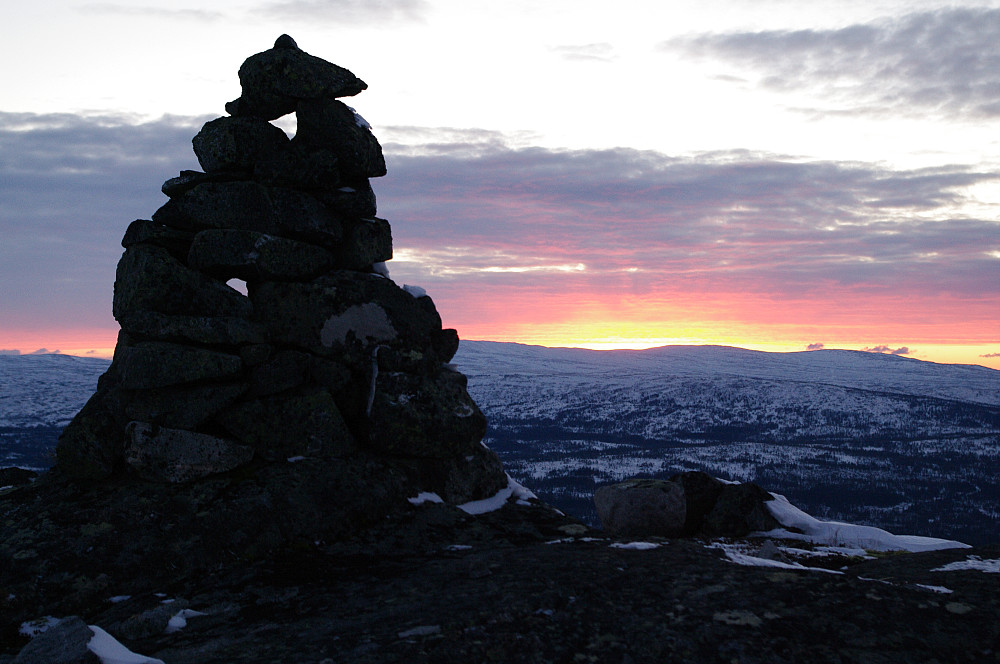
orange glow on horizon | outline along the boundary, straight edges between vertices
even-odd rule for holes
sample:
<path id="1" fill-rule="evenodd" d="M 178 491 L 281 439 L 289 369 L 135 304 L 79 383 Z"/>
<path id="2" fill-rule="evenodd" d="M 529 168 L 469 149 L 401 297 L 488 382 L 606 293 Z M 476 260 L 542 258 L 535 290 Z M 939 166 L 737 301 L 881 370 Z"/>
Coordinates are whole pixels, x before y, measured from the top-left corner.
<path id="1" fill-rule="evenodd" d="M 461 338 L 554 347 L 575 347 L 595 350 L 642 349 L 671 345 L 724 345 L 771 352 L 804 352 L 810 344 L 822 343 L 825 349 L 863 350 L 877 343 L 910 348 L 906 357 L 946 364 L 973 364 L 1000 370 L 1000 342 L 987 342 L 977 339 L 952 338 L 934 334 L 898 336 L 892 329 L 867 329 L 863 337 L 849 326 L 838 331 L 849 334 L 825 334 L 837 326 L 773 324 L 752 325 L 733 321 L 694 322 L 677 320 L 670 324 L 622 320 L 617 323 L 599 323 L 582 321 L 537 323 L 513 320 L 480 322 L 468 317 L 450 317 L 443 314 L 444 326 L 457 328 Z M 0 331 L 0 350 L 11 350 L 26 354 L 40 351 L 87 357 L 111 358 L 117 341 L 118 329 L 91 328 L 78 330 L 50 330 Z"/>

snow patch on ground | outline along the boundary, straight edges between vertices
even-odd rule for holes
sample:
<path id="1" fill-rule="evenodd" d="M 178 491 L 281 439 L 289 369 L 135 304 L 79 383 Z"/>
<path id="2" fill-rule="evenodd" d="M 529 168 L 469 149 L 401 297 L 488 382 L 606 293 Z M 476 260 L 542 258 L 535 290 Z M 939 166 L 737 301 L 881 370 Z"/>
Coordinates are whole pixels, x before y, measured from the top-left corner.
<path id="1" fill-rule="evenodd" d="M 420 492 L 417 496 L 408 498 L 407 501 L 414 505 L 420 505 L 428 502 L 433 503 L 444 503 L 443 499 L 436 493 L 432 492 Z"/>
<path id="2" fill-rule="evenodd" d="M 983 560 L 979 556 L 971 555 L 964 561 L 956 561 L 930 571 L 956 571 L 967 570 L 980 571 L 986 573 L 1000 573 L 1000 559 L 991 559 Z"/>
<path id="3" fill-rule="evenodd" d="M 763 536 L 784 539 L 797 539 L 830 546 L 857 548 L 873 551 L 903 551 L 916 552 L 960 548 L 971 548 L 969 545 L 955 541 L 926 537 L 907 535 L 896 535 L 875 527 L 835 522 L 820 521 L 791 504 L 783 495 L 771 493 L 774 499 L 765 503 L 774 518 L 786 528 L 802 532 L 780 529 L 759 534 Z"/>
<path id="4" fill-rule="evenodd" d="M 657 543 L 641 541 L 634 541 L 636 542 L 620 543 L 614 543 L 610 545 L 611 548 L 615 548 L 627 550 L 649 550 L 661 547 L 661 545 Z"/>
<path id="5" fill-rule="evenodd" d="M 134 653 L 101 628 L 95 625 L 88 625 L 94 635 L 86 647 L 101 660 L 102 664 L 164 664 L 163 660 L 148 657 Z"/>
<path id="6" fill-rule="evenodd" d="M 706 548 L 722 550 L 730 561 L 743 566 L 750 566 L 769 567 L 805 571 L 815 571 L 834 574 L 844 574 L 840 571 L 806 566 L 796 563 L 757 557 L 745 552 L 740 545 L 721 542 L 714 542 Z"/>

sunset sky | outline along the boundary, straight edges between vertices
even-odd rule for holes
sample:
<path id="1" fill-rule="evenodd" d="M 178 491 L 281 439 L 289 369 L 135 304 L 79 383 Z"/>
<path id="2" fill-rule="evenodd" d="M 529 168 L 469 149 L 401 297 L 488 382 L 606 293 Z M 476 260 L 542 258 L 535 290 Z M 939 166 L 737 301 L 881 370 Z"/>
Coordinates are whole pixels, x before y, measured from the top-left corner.
<path id="1" fill-rule="evenodd" d="M 182 169 L 199 169 L 189 140 L 241 92 L 236 72 L 244 59 L 288 32 L 304 50 L 350 69 L 370 86 L 350 102 L 372 125 L 386 155 L 389 176 L 373 181 L 381 215 L 392 223 L 395 255 L 388 268 L 395 282 L 423 286 L 463 338 L 599 348 L 711 343 L 781 351 L 825 347 L 890 352 L 926 360 L 1000 366 L 1000 4 L 996 2 L 737 0 L 658 1 L 298 0 L 137 2 L 44 1 L 6 5 L 0 56 L 5 64 L 0 99 L 0 350 L 109 354 L 118 331 L 110 307 L 121 236 L 132 219 L 147 218 L 165 201 L 159 185 Z"/>

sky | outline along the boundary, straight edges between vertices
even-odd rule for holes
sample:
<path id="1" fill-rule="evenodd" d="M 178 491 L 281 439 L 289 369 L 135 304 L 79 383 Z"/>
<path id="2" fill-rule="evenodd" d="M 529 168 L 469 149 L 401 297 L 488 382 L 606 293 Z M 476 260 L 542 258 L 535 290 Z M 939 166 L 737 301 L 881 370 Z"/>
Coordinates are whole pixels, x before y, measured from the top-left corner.
<path id="1" fill-rule="evenodd" d="M 190 138 L 241 92 L 236 72 L 243 60 L 288 32 L 303 50 L 350 69 L 370 86 L 348 102 L 371 123 L 385 153 L 389 174 L 373 181 L 380 215 L 393 225 L 394 259 L 387 265 L 395 282 L 423 286 L 461 338 L 600 348 L 709 343 L 777 351 L 844 348 L 1000 368 L 1000 2 L 733 0 L 661 1 L 282 0 L 194 2 L 43 0 L 6 6 L 0 56 L 6 64 L 0 106 L 0 351 L 109 355 L 118 332 L 110 307 L 122 233 L 134 218 L 149 218 L 165 200 L 159 185 L 183 169 L 199 169 Z M 288 117 L 277 124 L 294 133 Z"/>

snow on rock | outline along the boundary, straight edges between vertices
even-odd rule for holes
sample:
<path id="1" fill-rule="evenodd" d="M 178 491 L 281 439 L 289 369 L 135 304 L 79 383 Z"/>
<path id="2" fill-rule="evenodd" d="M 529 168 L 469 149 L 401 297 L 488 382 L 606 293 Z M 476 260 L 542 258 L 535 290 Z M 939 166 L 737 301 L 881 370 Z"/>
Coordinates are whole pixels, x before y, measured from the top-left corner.
<path id="1" fill-rule="evenodd" d="M 427 636 L 441 634 L 441 627 L 438 625 L 425 625 L 415 627 L 398 633 L 398 638 L 403 639 L 418 636 Z"/>
<path id="2" fill-rule="evenodd" d="M 531 499 L 538 499 L 535 494 L 507 475 L 509 485 L 491 497 L 458 505 L 457 507 L 471 515 L 478 515 L 494 511 L 501 508 L 508 500 L 513 498 L 520 505 L 529 505 Z"/>
<path id="3" fill-rule="evenodd" d="M 404 284 L 403 289 L 412 296 L 416 298 L 422 297 L 428 295 L 425 289 L 419 286 Z"/>
<path id="4" fill-rule="evenodd" d="M 355 124 L 359 127 L 370 130 L 372 129 L 371 125 L 352 107 L 348 106 L 348 109 L 352 112 L 354 116 Z"/>
<path id="5" fill-rule="evenodd" d="M 420 505 L 427 502 L 434 503 L 444 503 L 443 499 L 436 493 L 432 492 L 420 492 L 417 496 L 408 498 L 407 501 L 414 505 Z"/>
<path id="6" fill-rule="evenodd" d="M 627 550 L 651 550 L 660 547 L 661 545 L 657 543 L 641 541 L 633 541 L 635 542 L 621 543 L 612 543 L 609 547 Z"/>
<path id="7" fill-rule="evenodd" d="M 59 623 L 61 619 L 50 616 L 44 616 L 34 620 L 22 623 L 19 629 L 19 634 L 26 637 L 33 638 Z"/>
<path id="8" fill-rule="evenodd" d="M 187 626 L 187 619 L 189 618 L 207 615 L 203 612 L 191 609 L 183 609 L 170 618 L 164 632 L 168 634 L 177 632 Z"/>
<path id="9" fill-rule="evenodd" d="M 834 574 L 843 574 L 843 572 L 823 568 L 809 567 L 796 563 L 757 557 L 741 551 L 739 545 L 716 542 L 706 548 L 722 550 L 730 561 L 743 566 L 773 567 L 777 568 L 808 571 L 816 571 Z"/>
<path id="10" fill-rule="evenodd" d="M 969 570 L 980 571 L 986 573 L 1000 573 L 1000 559 L 990 559 L 984 560 L 975 555 L 969 555 L 965 561 L 956 561 L 930 571 L 954 571 Z"/>
<path id="11" fill-rule="evenodd" d="M 784 496 L 771 493 L 774 499 L 765 503 L 772 515 L 786 528 L 802 532 L 779 529 L 760 534 L 763 536 L 787 539 L 798 539 L 826 545 L 851 547 L 877 551 L 904 551 L 915 552 L 972 547 L 960 542 L 928 537 L 905 535 L 895 535 L 876 527 L 835 522 L 821 521 L 807 514 L 790 503 Z"/>
<path id="12" fill-rule="evenodd" d="M 89 626 L 94 635 L 86 647 L 101 660 L 102 664 L 164 664 L 163 660 L 148 657 L 134 653 L 101 628 L 95 625 Z"/>

